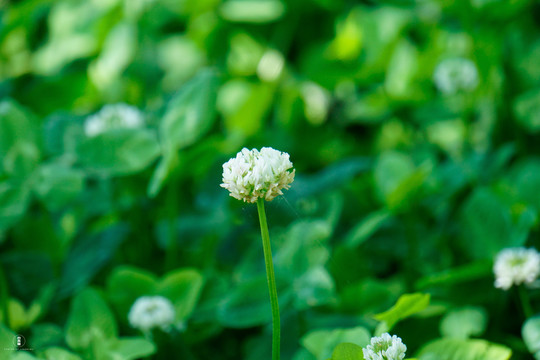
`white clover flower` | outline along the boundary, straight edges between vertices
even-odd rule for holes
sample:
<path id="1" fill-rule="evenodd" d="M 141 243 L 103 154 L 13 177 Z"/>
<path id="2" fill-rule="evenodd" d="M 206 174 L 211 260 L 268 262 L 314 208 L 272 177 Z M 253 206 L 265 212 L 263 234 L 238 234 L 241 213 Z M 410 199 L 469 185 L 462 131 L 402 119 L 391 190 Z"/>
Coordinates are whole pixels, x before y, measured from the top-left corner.
<path id="1" fill-rule="evenodd" d="M 110 130 L 124 128 L 135 128 L 143 126 L 144 121 L 142 113 L 135 107 L 125 104 L 105 105 L 99 112 L 87 118 L 84 124 L 84 129 L 86 136 L 93 137 Z"/>
<path id="2" fill-rule="evenodd" d="M 495 283 L 495 287 L 507 290 L 514 285 L 518 285 L 523 283 L 530 284 L 536 280 L 540 273 L 540 254 L 533 248 L 528 249 L 523 247 L 518 248 L 508 248 L 500 251 L 496 258 L 493 269 L 496 278 Z"/>
<path id="3" fill-rule="evenodd" d="M 234 157 L 223 165 L 223 182 L 220 186 L 230 191 L 230 196 L 251 203 L 255 203 L 259 197 L 271 202 L 277 195 L 282 195 L 282 189 L 288 189 L 294 180 L 295 170 L 291 168 L 294 166 L 289 159 L 289 154 L 268 147 L 264 147 L 259 151 L 256 149 L 249 150 L 245 148 Z"/>
<path id="4" fill-rule="evenodd" d="M 155 328 L 160 328 L 165 331 L 169 329 L 173 323 L 175 318 L 175 310 L 173 304 L 168 299 L 161 296 L 144 296 L 137 299 L 131 308 L 128 315 L 128 319 L 131 326 L 145 332 L 147 332 Z"/>
<path id="5" fill-rule="evenodd" d="M 463 91 L 471 91 L 475 89 L 479 83 L 478 72 L 475 63 L 468 59 L 464 58 L 449 58 L 441 61 L 437 66 L 434 72 L 433 79 L 439 91 L 445 94 L 454 94 Z"/>
<path id="6" fill-rule="evenodd" d="M 405 357 L 405 353 L 407 349 L 406 345 L 402 343 L 402 339 L 395 335 L 391 336 L 387 333 L 383 333 L 380 337 L 372 337 L 370 345 L 367 345 L 367 348 L 362 348 L 364 359 L 367 360 L 401 360 Z"/>

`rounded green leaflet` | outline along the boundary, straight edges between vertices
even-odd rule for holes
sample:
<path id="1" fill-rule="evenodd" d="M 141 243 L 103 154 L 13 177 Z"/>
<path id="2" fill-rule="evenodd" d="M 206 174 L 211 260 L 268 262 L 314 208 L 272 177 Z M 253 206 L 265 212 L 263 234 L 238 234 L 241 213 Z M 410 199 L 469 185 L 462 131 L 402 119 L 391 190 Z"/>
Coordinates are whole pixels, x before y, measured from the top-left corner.
<path id="1" fill-rule="evenodd" d="M 530 353 L 534 355 L 535 359 L 540 359 L 540 316 L 534 316 L 536 317 L 529 318 L 524 324 L 522 328 L 522 336 L 526 346 Z"/>
<path id="2" fill-rule="evenodd" d="M 107 304 L 96 290 L 90 288 L 86 288 L 75 296 L 73 299 L 69 315 L 66 325 L 66 343 L 73 349 L 86 351 L 94 343 L 116 338 L 118 334 L 118 328 L 113 314 Z"/>
<path id="3" fill-rule="evenodd" d="M 443 335 L 447 337 L 462 339 L 466 339 L 472 336 L 479 336 L 484 332 L 487 324 L 487 313 L 483 308 L 475 307 L 466 307 L 453 310 L 446 314 L 441 321 L 440 328 Z"/>
<path id="4" fill-rule="evenodd" d="M 419 360 L 509 360 L 512 354 L 512 350 L 505 346 L 488 342 L 484 340 L 477 340 L 443 339 L 438 339 L 428 343 L 421 348 L 417 356 Z"/>
<path id="5" fill-rule="evenodd" d="M 333 350 L 332 357 L 328 360 L 363 360 L 362 349 L 360 346 L 350 343 L 341 343 Z"/>
<path id="6" fill-rule="evenodd" d="M 84 139 L 77 147 L 76 151 L 78 160 L 86 171 L 92 174 L 111 176 L 130 175 L 141 171 L 151 164 L 158 156 L 161 150 L 156 133 L 150 130 L 137 128 L 129 129 L 117 129 L 102 133 L 93 137 Z"/>
<path id="7" fill-rule="evenodd" d="M 326 360 L 331 356 L 336 347 L 343 343 L 349 343 L 361 348 L 362 346 L 366 346 L 370 340 L 370 333 L 364 327 L 355 327 L 353 328 L 341 328 L 329 330 L 316 330 L 308 332 L 301 340 L 302 345 L 319 360 Z"/>
<path id="8" fill-rule="evenodd" d="M 114 270 L 107 282 L 107 293 L 111 301 L 117 308 L 121 314 L 127 314 L 132 305 L 139 297 L 147 295 L 157 295 L 164 296 L 172 302 L 175 308 L 175 320 L 179 323 L 186 320 L 193 312 L 197 303 L 205 281 L 203 276 L 198 270 L 190 268 L 177 269 L 166 274 L 160 279 L 150 272 L 133 267 L 127 266 L 122 266 Z"/>
<path id="9" fill-rule="evenodd" d="M 382 322 L 383 326 L 379 328 L 381 329 L 384 327 L 385 331 L 391 330 L 396 323 L 423 310 L 430 304 L 430 294 L 415 293 L 413 294 L 405 294 L 401 296 L 393 307 L 382 313 L 374 315 L 374 318 Z"/>

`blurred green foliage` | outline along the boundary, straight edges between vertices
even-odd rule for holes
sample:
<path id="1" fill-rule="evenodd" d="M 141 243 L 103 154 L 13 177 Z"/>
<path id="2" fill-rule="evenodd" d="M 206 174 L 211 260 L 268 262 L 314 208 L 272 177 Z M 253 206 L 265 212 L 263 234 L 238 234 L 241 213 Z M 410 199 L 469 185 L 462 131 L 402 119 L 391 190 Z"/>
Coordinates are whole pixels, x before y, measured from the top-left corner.
<path id="1" fill-rule="evenodd" d="M 282 358 L 295 360 L 360 359 L 370 336 L 392 328 L 408 346 L 407 356 L 425 360 L 492 360 L 540 358 L 538 317 L 525 319 L 514 293 L 493 288 L 492 260 L 497 251 L 510 246 L 539 246 L 540 176 L 540 3 L 536 0 L 391 0 L 369 1 L 331 0 L 0 0 L 0 360 L 63 359 L 261 359 L 270 357 L 270 309 L 255 207 L 234 200 L 220 187 L 221 165 L 243 147 L 271 146 L 290 154 L 298 175 L 291 190 L 267 206 L 282 315 Z M 177 312 L 174 331 L 144 334 L 129 325 L 128 312 L 135 299 L 146 294 L 168 297 Z M 137 126 L 105 126 L 96 134 L 89 133 L 89 116 L 102 116 L 107 104 L 128 103 L 141 111 L 142 123 Z M 26 336 L 28 351 L 9 351 L 16 333 Z M 540 311 L 540 291 L 529 290 L 533 310 Z"/>

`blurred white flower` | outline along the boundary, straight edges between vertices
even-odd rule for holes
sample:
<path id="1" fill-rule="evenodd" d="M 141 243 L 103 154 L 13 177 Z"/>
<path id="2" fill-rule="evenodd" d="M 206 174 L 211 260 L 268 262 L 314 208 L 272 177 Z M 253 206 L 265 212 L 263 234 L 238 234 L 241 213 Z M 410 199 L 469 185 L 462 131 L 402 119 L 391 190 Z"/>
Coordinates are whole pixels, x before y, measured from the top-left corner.
<path id="1" fill-rule="evenodd" d="M 464 58 L 449 58 L 441 61 L 437 66 L 434 72 L 433 79 L 439 91 L 445 94 L 454 94 L 463 91 L 471 91 L 475 89 L 479 83 L 478 72 L 475 63 L 468 59 Z"/>
<path id="2" fill-rule="evenodd" d="M 496 258 L 493 269 L 496 278 L 495 283 L 495 287 L 507 290 L 514 285 L 518 285 L 523 283 L 530 284 L 536 280 L 540 273 L 540 255 L 534 247 L 529 249 L 522 247 L 518 248 L 508 248 L 500 251 Z"/>
<path id="3" fill-rule="evenodd" d="M 367 348 L 362 349 L 364 358 L 366 360 L 401 360 L 405 357 L 405 353 L 407 349 L 406 345 L 402 343 L 402 339 L 395 335 L 391 336 L 387 333 L 383 333 L 380 337 L 372 337 L 371 344 L 367 346 Z"/>
<path id="4" fill-rule="evenodd" d="M 272 200 L 277 196 L 283 194 L 281 189 L 288 189 L 294 180 L 295 170 L 291 168 L 294 166 L 289 159 L 289 154 L 268 147 L 264 147 L 259 151 L 256 149 L 249 150 L 245 148 L 234 157 L 223 165 L 223 182 L 220 186 L 230 191 L 230 196 L 246 202 L 255 203 L 259 198 L 263 198 L 268 201 Z"/>
<path id="5" fill-rule="evenodd" d="M 137 299 L 131 308 L 128 315 L 128 319 L 131 326 L 145 332 L 147 332 L 155 328 L 160 328 L 165 331 L 169 329 L 173 323 L 175 318 L 175 310 L 173 304 L 168 299 L 161 296 L 144 296 Z"/>
<path id="6" fill-rule="evenodd" d="M 305 82 L 301 88 L 301 93 L 304 100 L 304 110 L 307 120 L 314 125 L 321 125 L 327 118 L 331 103 L 331 95 L 325 88 L 313 82 Z"/>
<path id="7" fill-rule="evenodd" d="M 93 137 L 110 130 L 124 128 L 135 128 L 143 126 L 144 121 L 142 113 L 135 107 L 125 104 L 114 104 L 112 105 L 106 105 L 97 113 L 88 117 L 84 124 L 84 129 L 86 136 Z"/>

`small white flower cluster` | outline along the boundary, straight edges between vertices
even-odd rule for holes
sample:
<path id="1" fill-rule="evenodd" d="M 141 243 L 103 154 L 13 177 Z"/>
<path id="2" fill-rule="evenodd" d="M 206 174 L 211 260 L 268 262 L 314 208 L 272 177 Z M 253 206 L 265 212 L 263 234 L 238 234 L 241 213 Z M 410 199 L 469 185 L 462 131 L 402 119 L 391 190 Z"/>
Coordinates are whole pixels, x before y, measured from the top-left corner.
<path id="1" fill-rule="evenodd" d="M 142 113 L 135 107 L 122 103 L 120 104 L 106 105 L 97 113 L 87 118 L 84 124 L 84 130 L 87 137 L 93 137 L 110 130 L 125 128 L 137 128 L 143 125 L 144 121 Z"/>
<path id="2" fill-rule="evenodd" d="M 255 203 L 260 198 L 270 201 L 274 199 L 277 195 L 282 195 L 282 189 L 288 189 L 294 180 L 295 172 L 293 165 L 289 159 L 289 154 L 268 147 L 264 147 L 259 151 L 256 149 L 249 150 L 245 148 L 234 157 L 223 165 L 223 182 L 220 186 L 230 191 L 230 196 L 240 200 L 251 203 Z"/>
<path id="3" fill-rule="evenodd" d="M 493 269 L 496 278 L 495 283 L 495 287 L 507 290 L 513 286 L 511 285 L 529 284 L 535 281 L 540 274 L 540 255 L 536 249 L 532 248 L 528 249 L 523 247 L 517 248 L 508 248 L 500 251 L 496 258 Z"/>
<path id="4" fill-rule="evenodd" d="M 372 337 L 371 342 L 367 347 L 362 349 L 364 358 L 366 360 L 402 360 L 404 359 L 407 348 L 405 344 L 403 344 L 402 339 L 395 335 L 391 336 L 387 333 L 383 333 L 380 337 Z"/>
<path id="5" fill-rule="evenodd" d="M 465 58 L 449 58 L 441 61 L 436 67 L 433 78 L 435 84 L 440 91 L 445 94 L 455 94 L 461 91 L 473 91 L 478 85 L 479 81 L 477 68 L 474 62 Z"/>
<path id="6" fill-rule="evenodd" d="M 137 299 L 132 306 L 128 315 L 128 319 L 131 326 L 144 332 L 148 332 L 155 328 L 159 328 L 165 331 L 169 330 L 175 319 L 175 310 L 173 304 L 167 299 L 161 296 L 144 296 Z"/>

